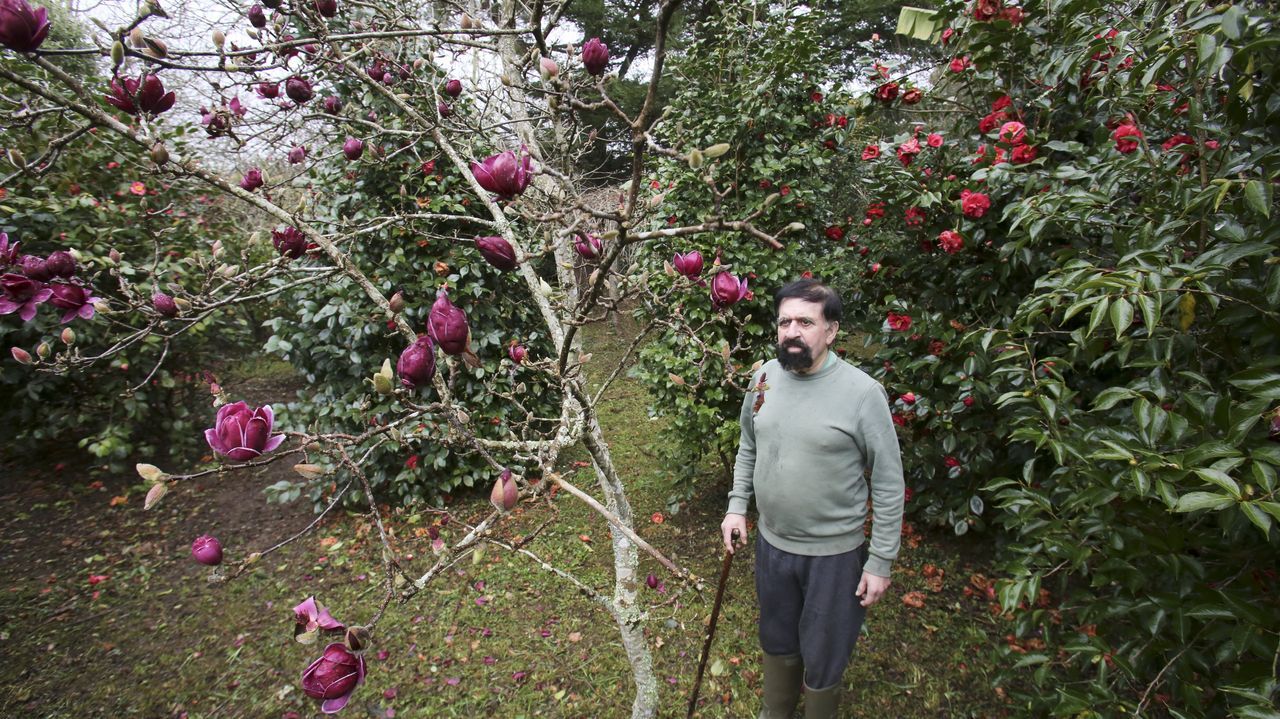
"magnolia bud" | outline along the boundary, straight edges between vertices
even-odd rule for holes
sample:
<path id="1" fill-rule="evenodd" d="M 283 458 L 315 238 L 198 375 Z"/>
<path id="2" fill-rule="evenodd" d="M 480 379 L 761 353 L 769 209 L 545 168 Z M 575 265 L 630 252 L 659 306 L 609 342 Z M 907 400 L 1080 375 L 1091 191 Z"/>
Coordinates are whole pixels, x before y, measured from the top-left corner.
<path id="1" fill-rule="evenodd" d="M 235 266 L 228 264 L 224 264 L 219 267 L 218 272 L 221 276 L 227 279 L 230 279 L 234 277 L 238 274 L 238 270 Z"/>
<path id="2" fill-rule="evenodd" d="M 404 310 L 406 304 L 403 295 L 402 291 L 398 291 L 393 294 L 388 303 L 391 311 L 398 314 Z"/>
<path id="3" fill-rule="evenodd" d="M 492 504 L 499 512 L 507 512 L 514 508 L 518 501 L 518 488 L 510 469 L 504 469 L 492 488 L 490 498 Z"/>
<path id="4" fill-rule="evenodd" d="M 144 500 L 144 510 L 148 510 L 154 506 L 167 494 L 168 488 L 168 484 L 164 482 L 156 482 L 148 491 Z"/>
<path id="5" fill-rule="evenodd" d="M 37 347 L 36 351 L 39 358 L 43 360 L 47 358 L 51 353 L 51 347 L 48 342 L 42 341 Z"/>
<path id="6" fill-rule="evenodd" d="M 703 152 L 707 159 L 715 159 L 720 157 L 727 153 L 731 148 L 730 143 L 719 143 L 706 148 Z"/>
<path id="7" fill-rule="evenodd" d="M 192 306 L 188 300 L 181 298 L 174 298 L 174 301 L 180 311 L 185 312 L 190 310 Z"/>
<path id="8" fill-rule="evenodd" d="M 145 49 L 146 45 L 145 40 L 145 35 L 140 27 L 136 27 L 131 30 L 129 36 L 130 44 L 137 49 Z"/>
<path id="9" fill-rule="evenodd" d="M 792 222 L 785 228 L 784 232 L 796 232 L 801 231 L 805 229 L 804 223 L 798 222 Z"/>
<path id="10" fill-rule="evenodd" d="M 117 41 L 113 43 L 111 50 L 111 58 L 114 66 L 118 66 L 123 63 L 125 55 L 125 49 L 123 43 Z"/>
<path id="11" fill-rule="evenodd" d="M 27 365 L 32 364 L 32 356 L 26 351 L 18 347 L 11 347 L 11 354 L 16 361 L 22 364 Z"/>
<path id="12" fill-rule="evenodd" d="M 154 465 L 143 463 L 136 463 L 135 468 L 140 477 L 146 481 L 151 482 L 162 482 L 169 479 L 169 475 L 165 473 Z"/>
<path id="13" fill-rule="evenodd" d="M 69 346 L 74 344 L 76 338 L 73 330 L 69 326 L 61 332 L 60 338 L 63 343 Z"/>
<path id="14" fill-rule="evenodd" d="M 108 256 L 110 260 L 113 264 L 118 264 L 121 259 L 121 255 L 117 249 L 113 248 L 109 251 Z"/>
<path id="15" fill-rule="evenodd" d="M 25 169 L 26 165 L 25 157 L 21 151 L 15 148 L 10 148 L 8 151 L 8 159 L 17 169 Z"/>
<path id="16" fill-rule="evenodd" d="M 156 142 L 152 147 L 150 151 L 150 158 L 158 165 L 162 165 L 168 162 L 169 158 L 169 154 L 166 148 L 162 142 Z"/>
<path id="17" fill-rule="evenodd" d="M 461 17 L 460 24 L 461 29 L 466 30 L 472 29 L 476 25 L 468 13 L 464 12 Z"/>
<path id="18" fill-rule="evenodd" d="M 222 51 L 225 45 L 226 38 L 225 35 L 221 30 L 215 29 L 212 33 L 212 41 L 219 51 Z"/>
<path id="19" fill-rule="evenodd" d="M 146 46 L 146 52 L 154 57 L 161 59 L 167 58 L 168 54 L 167 45 L 161 40 L 148 37 L 144 37 L 144 42 Z"/>
<path id="20" fill-rule="evenodd" d="M 345 638 L 347 644 L 353 652 L 361 652 L 368 648 L 371 644 L 371 632 L 366 627 L 360 626 L 352 626 L 347 628 Z"/>
<path id="21" fill-rule="evenodd" d="M 542 57 L 539 62 L 541 78 L 545 81 L 549 80 L 558 76 L 559 72 L 558 64 L 550 58 Z"/>
<path id="22" fill-rule="evenodd" d="M 300 463 L 293 466 L 294 471 L 305 479 L 317 479 L 326 475 L 327 471 L 323 466 L 312 464 Z"/>
<path id="23" fill-rule="evenodd" d="M 392 394 L 393 390 L 392 379 L 380 374 L 375 374 L 373 378 L 373 382 L 375 390 L 379 395 L 386 396 Z"/>
<path id="24" fill-rule="evenodd" d="M 690 152 L 688 158 L 688 164 L 691 169 L 698 169 L 703 165 L 704 159 L 703 153 L 699 150 L 695 149 Z"/>

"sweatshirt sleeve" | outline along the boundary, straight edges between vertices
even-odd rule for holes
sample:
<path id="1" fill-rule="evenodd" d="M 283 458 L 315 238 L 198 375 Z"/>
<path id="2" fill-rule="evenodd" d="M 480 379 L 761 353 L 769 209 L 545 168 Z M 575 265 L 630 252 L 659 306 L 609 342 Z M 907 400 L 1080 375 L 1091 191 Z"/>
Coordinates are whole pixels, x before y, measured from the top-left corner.
<path id="1" fill-rule="evenodd" d="M 740 413 L 740 421 L 741 429 L 739 446 L 735 462 L 733 486 L 729 494 L 728 513 L 746 515 L 753 492 L 754 469 L 756 457 L 756 446 L 754 430 L 754 400 L 755 392 L 749 390 L 745 395 Z M 758 383 L 758 376 L 753 376 L 750 388 L 756 387 Z"/>
<path id="2" fill-rule="evenodd" d="M 869 549 L 869 556 L 865 569 L 869 574 L 889 578 L 892 566 L 899 553 L 904 509 L 905 485 L 899 444 L 889 408 L 887 392 L 877 383 L 864 393 L 858 420 L 869 476 L 870 492 L 874 514 Z"/>

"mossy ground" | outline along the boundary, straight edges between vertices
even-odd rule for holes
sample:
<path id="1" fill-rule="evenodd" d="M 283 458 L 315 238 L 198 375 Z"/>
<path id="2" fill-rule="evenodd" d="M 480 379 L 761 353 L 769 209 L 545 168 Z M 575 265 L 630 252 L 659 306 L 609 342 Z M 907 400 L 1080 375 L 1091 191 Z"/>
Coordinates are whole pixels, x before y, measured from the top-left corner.
<path id="1" fill-rule="evenodd" d="M 221 476 L 177 488 L 155 509 L 142 511 L 144 487 L 135 476 L 92 477 L 84 457 L 13 459 L 0 468 L 0 510 L 5 518 L 0 543 L 0 653 L 8 670 L 0 681 L 0 711 L 7 716 L 74 717 L 317 717 L 317 707 L 300 691 L 299 674 L 320 649 L 293 641 L 291 607 L 312 593 L 343 622 L 368 622 L 382 597 L 379 541 L 367 517 L 349 513 L 326 518 L 314 532 L 254 565 L 233 582 L 210 584 L 205 569 L 189 561 L 189 544 L 198 533 L 215 533 L 223 540 L 231 563 L 292 535 L 312 519 L 309 505 L 266 505 L 262 489 L 288 473 L 283 463 L 258 473 Z M 368 653 L 369 675 L 344 714 L 355 717 L 629 717 L 632 689 L 628 665 L 609 615 L 531 558 L 492 549 L 465 557 L 406 605 L 391 604 Z M 993 649 L 1008 630 L 970 580 L 988 571 L 982 542 L 914 531 L 907 535 L 890 595 L 873 610 L 846 679 L 846 717 L 987 717 L 1013 714 L 993 685 Z M 616 464 L 627 481 L 639 533 L 670 558 L 708 580 L 702 592 L 665 574 L 651 558 L 642 569 L 662 577 L 665 591 L 645 590 L 649 607 L 645 627 L 661 682 L 661 717 L 684 717 L 722 558 L 718 532 L 726 481 L 708 473 L 695 497 L 673 514 L 666 507 L 669 475 L 657 462 L 658 424 L 649 420 L 644 389 L 624 375 L 610 390 L 600 413 Z M 754 717 L 761 685 L 750 549 L 735 560 L 701 698 L 700 717 Z M 498 525 L 498 536 L 521 539 L 554 517 L 525 548 L 607 595 L 612 589 L 607 523 L 563 491 L 553 498 L 528 501 Z M 398 550 L 411 570 L 424 570 L 435 560 L 423 528 L 433 517 L 401 512 L 388 519 Z M 601 373 L 621 353 L 612 328 L 600 325 L 588 333 L 593 369 Z M 457 498 L 449 533 L 489 512 L 486 496 Z M 284 378 L 271 367 L 267 378 L 227 388 L 262 402 Z M 589 492 L 595 487 L 591 469 L 568 467 L 566 477 Z M 912 591 L 924 604 L 917 609 L 902 601 Z"/>

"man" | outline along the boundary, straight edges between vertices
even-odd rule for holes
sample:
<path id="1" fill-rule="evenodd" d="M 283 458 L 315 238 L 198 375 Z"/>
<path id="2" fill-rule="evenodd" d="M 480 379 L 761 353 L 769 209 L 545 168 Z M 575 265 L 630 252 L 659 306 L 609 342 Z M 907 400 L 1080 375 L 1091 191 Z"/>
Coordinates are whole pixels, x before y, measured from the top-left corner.
<path id="1" fill-rule="evenodd" d="M 849 661 L 866 612 L 888 589 L 890 570 L 899 550 L 904 494 L 901 457 L 885 391 L 879 383 L 831 352 L 842 315 L 842 304 L 837 292 L 815 280 L 798 280 L 785 286 L 774 296 L 777 319 L 777 359 L 766 362 L 754 376 L 741 410 L 741 437 L 727 513 L 721 527 L 726 550 L 733 552 L 732 531 L 739 531 L 739 546 L 746 546 L 746 511 L 754 494 L 759 515 L 759 535 L 756 542 L 756 587 L 761 614 L 759 635 L 764 657 L 764 705 L 759 719 L 790 719 L 804 687 L 806 719 L 833 718 L 837 713 L 842 674 Z M 869 495 L 875 511 L 868 548 L 864 530 Z"/>

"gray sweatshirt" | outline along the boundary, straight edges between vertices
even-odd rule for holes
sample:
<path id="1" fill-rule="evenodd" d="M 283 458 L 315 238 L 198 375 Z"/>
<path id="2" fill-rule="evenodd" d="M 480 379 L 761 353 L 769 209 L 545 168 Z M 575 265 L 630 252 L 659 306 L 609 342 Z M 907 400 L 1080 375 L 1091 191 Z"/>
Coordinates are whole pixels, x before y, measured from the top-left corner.
<path id="1" fill-rule="evenodd" d="M 899 551 L 904 499 L 904 481 L 899 447 L 885 391 L 875 379 L 829 352 L 821 368 L 810 376 L 783 371 L 775 359 L 768 362 L 755 374 L 741 410 L 741 436 L 727 512 L 745 515 L 754 494 L 762 536 L 776 548 L 796 554 L 814 556 L 838 554 L 856 549 L 864 542 L 868 495 L 872 500 L 874 515 L 866 572 L 887 578 Z"/>

